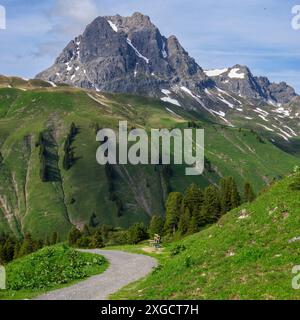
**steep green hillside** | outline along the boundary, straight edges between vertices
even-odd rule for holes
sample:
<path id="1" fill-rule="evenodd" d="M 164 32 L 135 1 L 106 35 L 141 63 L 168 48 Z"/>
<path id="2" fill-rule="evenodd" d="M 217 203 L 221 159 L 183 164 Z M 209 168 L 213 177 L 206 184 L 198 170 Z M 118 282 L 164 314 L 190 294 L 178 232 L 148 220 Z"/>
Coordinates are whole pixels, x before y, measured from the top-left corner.
<path id="1" fill-rule="evenodd" d="M 189 183 L 195 182 L 202 186 L 218 181 L 221 176 L 234 176 L 240 188 L 248 180 L 258 191 L 274 178 L 285 174 L 298 162 L 297 158 L 277 148 L 266 138 L 262 138 L 254 132 L 221 126 L 196 117 L 193 112 L 188 113 L 180 108 L 154 99 L 136 96 L 119 94 L 103 94 L 66 87 L 55 87 L 45 82 L 35 82 L 3 77 L 0 82 L 0 121 L 0 232 L 13 231 L 16 235 L 30 231 L 34 237 L 44 238 L 55 231 L 59 232 L 61 238 L 65 237 L 72 224 L 81 227 L 85 224 L 95 225 L 106 224 L 126 227 L 137 221 L 148 222 L 153 213 L 163 214 L 165 198 L 169 190 L 184 190 Z M 168 170 L 162 166 L 142 166 L 120 165 L 105 167 L 97 164 L 95 157 L 99 143 L 95 141 L 96 131 L 100 128 L 117 128 L 118 120 L 127 119 L 130 127 L 155 128 L 188 128 L 188 121 L 196 121 L 198 126 L 205 128 L 206 154 L 206 170 L 202 176 L 188 177 L 184 175 L 185 166 L 173 166 Z M 71 140 L 72 164 L 68 170 L 64 169 L 65 144 L 73 122 L 78 130 Z M 42 182 L 41 171 L 44 164 L 46 177 Z"/>
<path id="2" fill-rule="evenodd" d="M 292 288 L 292 279 L 296 274 L 292 274 L 292 268 L 300 263 L 299 233 L 300 217 L 299 213 L 300 201 L 300 191 L 292 191 L 288 186 L 295 180 L 293 175 L 272 186 L 252 203 L 236 209 L 222 217 L 218 223 L 197 234 L 188 237 L 173 246 L 180 245 L 186 248 L 180 253 L 168 259 L 164 259 L 161 266 L 146 279 L 125 289 L 113 297 L 136 299 L 300 299 L 300 291 Z"/>

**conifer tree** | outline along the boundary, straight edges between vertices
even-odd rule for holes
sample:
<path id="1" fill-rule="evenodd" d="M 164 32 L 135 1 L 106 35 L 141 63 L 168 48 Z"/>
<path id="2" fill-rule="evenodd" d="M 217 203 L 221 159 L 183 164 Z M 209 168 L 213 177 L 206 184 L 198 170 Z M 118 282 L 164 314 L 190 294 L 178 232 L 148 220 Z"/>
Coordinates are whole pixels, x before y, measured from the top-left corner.
<path id="1" fill-rule="evenodd" d="M 161 217 L 157 215 L 153 215 L 150 222 L 149 231 L 150 237 L 153 238 L 155 234 L 162 235 L 164 226 L 164 219 Z"/>
<path id="2" fill-rule="evenodd" d="M 184 211 L 181 215 L 179 221 L 178 228 L 178 232 L 179 230 L 180 234 L 185 235 L 189 230 L 189 228 L 191 217 L 190 211 L 188 207 L 186 207 Z"/>
<path id="3" fill-rule="evenodd" d="M 220 197 L 221 209 L 221 213 L 224 214 L 228 212 L 232 209 L 238 207 L 240 204 L 240 196 L 235 182 L 233 178 L 232 177 L 228 177 L 223 179 L 220 181 Z"/>
<path id="4" fill-rule="evenodd" d="M 194 215 L 193 214 L 190 220 L 188 231 L 189 234 L 193 234 L 199 231 L 199 225 L 198 227 L 197 217 Z"/>
<path id="5" fill-rule="evenodd" d="M 76 228 L 78 227 L 73 226 L 68 235 L 68 242 L 70 246 L 71 244 L 71 246 L 76 244 L 78 240 L 82 237 L 82 235 L 81 231 Z"/>
<path id="6" fill-rule="evenodd" d="M 185 206 L 189 208 L 190 212 L 193 212 L 195 209 L 198 210 L 200 209 L 203 202 L 203 195 L 202 191 L 198 188 L 196 184 L 192 183 L 187 189 L 184 196 L 184 200 Z"/>
<path id="7" fill-rule="evenodd" d="M 128 229 L 128 239 L 130 244 L 136 244 L 143 240 L 147 239 L 148 236 L 147 231 L 143 223 L 136 223 Z"/>
<path id="8" fill-rule="evenodd" d="M 219 190 L 216 186 L 212 185 L 210 185 L 205 189 L 204 194 L 204 200 L 202 210 L 202 214 L 205 218 L 206 223 L 211 223 L 218 220 L 220 216 L 221 212 L 221 208 L 219 194 Z"/>
<path id="9" fill-rule="evenodd" d="M 90 236 L 91 234 L 89 227 L 85 224 L 83 228 L 82 233 L 84 236 Z"/>
<path id="10" fill-rule="evenodd" d="M 180 216 L 180 212 L 182 201 L 182 197 L 181 193 L 177 192 L 171 192 L 168 197 L 166 204 L 166 217 L 164 229 L 166 234 L 174 234 L 178 227 L 179 218 Z"/>
<path id="11" fill-rule="evenodd" d="M 244 187 L 244 201 L 247 202 L 251 202 L 255 199 L 255 195 L 252 187 L 250 183 L 246 183 Z"/>
<path id="12" fill-rule="evenodd" d="M 231 195 L 231 209 L 238 207 L 240 205 L 241 199 L 238 191 L 237 186 L 233 178 L 231 177 L 229 177 L 229 183 Z"/>
<path id="13" fill-rule="evenodd" d="M 25 235 L 23 242 L 21 245 L 18 256 L 21 257 L 31 253 L 35 251 L 36 250 L 36 246 L 35 243 L 32 238 L 30 234 L 26 234 L 28 235 Z"/>
<path id="14" fill-rule="evenodd" d="M 97 230 L 94 234 L 92 238 L 92 247 L 96 248 L 100 248 L 104 247 L 104 244 L 102 235 L 101 230 Z"/>
<path id="15" fill-rule="evenodd" d="M 52 237 L 51 245 L 52 244 L 53 245 L 57 244 L 58 240 L 58 233 L 57 232 L 53 232 Z"/>
<path id="16" fill-rule="evenodd" d="M 13 260 L 14 256 L 14 252 L 15 242 L 11 237 L 8 237 L 4 244 L 2 248 L 1 259 L 2 260 L 3 258 L 3 262 L 6 263 L 7 263 Z"/>

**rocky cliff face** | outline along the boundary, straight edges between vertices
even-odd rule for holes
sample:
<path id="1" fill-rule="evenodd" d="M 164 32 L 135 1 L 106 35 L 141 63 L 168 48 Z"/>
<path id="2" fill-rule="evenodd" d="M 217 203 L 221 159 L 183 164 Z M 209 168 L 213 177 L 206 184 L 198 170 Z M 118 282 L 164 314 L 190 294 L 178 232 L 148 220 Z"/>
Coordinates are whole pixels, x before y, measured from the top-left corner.
<path id="1" fill-rule="evenodd" d="M 209 70 L 204 72 L 209 76 L 212 77 L 219 87 L 226 90 L 229 90 L 239 95 L 249 98 L 260 99 L 266 101 L 273 104 L 276 103 L 285 104 L 291 101 L 296 95 L 295 90 L 284 82 L 278 83 L 271 83 L 268 78 L 264 77 L 255 77 L 251 72 L 248 67 L 239 65 L 235 65 L 234 67 L 217 70 Z"/>
<path id="2" fill-rule="evenodd" d="M 196 90 L 203 88 L 211 81 L 197 64 L 182 47 L 175 36 L 167 38 L 162 36 L 156 26 L 152 24 L 149 17 L 136 12 L 130 17 L 113 16 L 109 17 L 99 17 L 87 26 L 83 34 L 71 41 L 56 60 L 53 66 L 37 75 L 37 78 L 55 82 L 63 82 L 80 87 L 102 91 L 135 93 L 158 96 L 162 88 L 166 88 L 176 84 L 187 86 Z"/>

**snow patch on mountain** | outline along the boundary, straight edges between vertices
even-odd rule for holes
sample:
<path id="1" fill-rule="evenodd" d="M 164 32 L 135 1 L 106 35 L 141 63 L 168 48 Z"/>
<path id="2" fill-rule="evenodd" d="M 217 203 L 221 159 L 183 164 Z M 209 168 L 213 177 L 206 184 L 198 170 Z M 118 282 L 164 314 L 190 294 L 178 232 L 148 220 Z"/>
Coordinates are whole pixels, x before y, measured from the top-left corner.
<path id="1" fill-rule="evenodd" d="M 243 79 L 245 78 L 245 74 L 243 73 L 237 73 L 241 70 L 238 68 L 234 68 L 232 69 L 231 69 L 228 75 L 229 78 Z"/>
<path id="2" fill-rule="evenodd" d="M 228 71 L 228 68 L 224 68 L 222 69 L 205 70 L 204 72 L 205 74 L 210 77 L 215 77 L 220 75 Z"/>
<path id="3" fill-rule="evenodd" d="M 135 46 L 134 46 L 129 38 L 127 38 L 127 42 L 132 48 L 135 52 L 138 57 L 146 61 L 147 64 L 149 64 L 149 59 L 142 55 Z"/>
<path id="4" fill-rule="evenodd" d="M 181 106 L 179 102 L 175 99 L 168 97 L 164 97 L 160 99 L 165 102 L 166 102 L 179 106 Z"/>
<path id="5" fill-rule="evenodd" d="M 181 106 L 179 102 L 175 99 L 174 99 L 169 96 L 171 93 L 170 91 L 166 89 L 162 89 L 161 92 L 168 97 L 162 97 L 161 99 L 162 101 L 170 103 L 180 107 Z"/>
<path id="6" fill-rule="evenodd" d="M 262 124 L 258 123 L 256 124 L 262 127 L 268 131 L 274 132 L 274 130 Z"/>
<path id="7" fill-rule="evenodd" d="M 112 29 L 116 32 L 118 32 L 118 28 L 111 20 L 107 20 Z"/>
<path id="8" fill-rule="evenodd" d="M 165 42 L 163 42 L 162 48 L 162 52 L 161 50 L 163 58 L 167 58 L 168 56 L 168 55 L 165 48 Z"/>

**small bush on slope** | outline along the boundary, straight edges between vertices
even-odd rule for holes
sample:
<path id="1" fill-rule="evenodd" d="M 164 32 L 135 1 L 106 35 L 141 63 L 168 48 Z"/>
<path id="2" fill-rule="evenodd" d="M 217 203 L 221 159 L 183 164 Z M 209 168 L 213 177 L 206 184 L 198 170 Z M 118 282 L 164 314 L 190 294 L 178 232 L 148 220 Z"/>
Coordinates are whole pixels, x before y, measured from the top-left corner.
<path id="1" fill-rule="evenodd" d="M 300 244 L 297 239 L 300 235 L 300 191 L 290 191 L 289 186 L 294 177 L 291 176 L 275 184 L 266 192 L 257 198 L 253 203 L 244 205 L 223 216 L 218 223 L 207 229 L 184 239 L 179 243 L 185 246 L 186 250 L 164 262 L 161 268 L 143 281 L 126 289 L 115 296 L 120 298 L 125 297 L 133 299 L 300 299 L 300 291 L 292 289 L 291 280 L 296 275 L 292 273 L 292 267 L 300 263 Z"/>
<path id="2" fill-rule="evenodd" d="M 82 253 L 63 245 L 59 245 L 59 246 L 47 247 L 23 258 L 17 260 L 7 265 L 7 285 L 9 290 L 32 289 L 48 289 L 55 286 L 69 283 L 75 280 L 82 279 L 92 274 L 99 273 L 104 270 L 106 264 L 104 258 L 100 256 L 87 253 Z"/>

